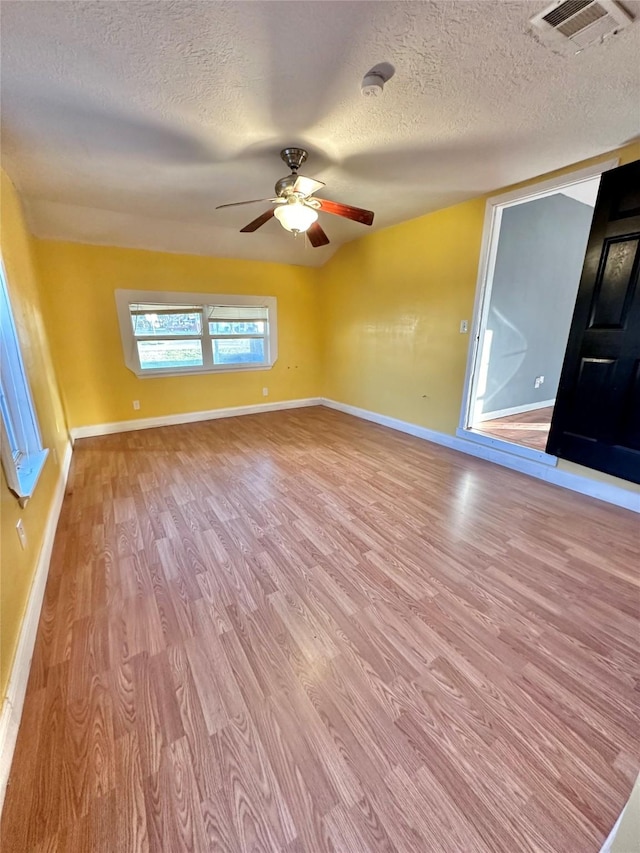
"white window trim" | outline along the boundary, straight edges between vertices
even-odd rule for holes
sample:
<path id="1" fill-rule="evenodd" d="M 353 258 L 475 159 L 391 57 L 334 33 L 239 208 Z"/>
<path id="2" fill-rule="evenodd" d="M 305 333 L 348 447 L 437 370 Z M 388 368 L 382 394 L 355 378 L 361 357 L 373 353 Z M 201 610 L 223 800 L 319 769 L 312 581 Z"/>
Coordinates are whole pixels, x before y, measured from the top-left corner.
<path id="1" fill-rule="evenodd" d="M 0 263 L 0 321 L 2 325 L 0 340 L 2 371 L 0 382 L 0 393 L 5 401 L 0 418 L 0 456 L 9 488 L 19 499 L 23 506 L 34 491 L 49 452 L 43 445 L 34 405 L 23 361 L 9 294 L 4 266 Z M 16 447 L 12 449 L 9 432 L 13 435 Z M 5 409 L 10 423 L 5 422 Z"/>
<path id="2" fill-rule="evenodd" d="M 276 362 L 278 354 L 277 297 L 240 295 L 117 289 L 115 293 L 115 297 L 124 356 L 126 366 L 139 378 L 149 378 L 197 374 L 220 373 L 247 371 L 270 370 Z M 130 317 L 130 305 L 136 303 L 151 303 L 171 305 L 187 305 L 208 306 L 212 305 L 264 307 L 268 309 L 268 327 L 265 341 L 267 352 L 265 364 L 213 365 L 198 367 L 155 369 L 141 369 Z"/>

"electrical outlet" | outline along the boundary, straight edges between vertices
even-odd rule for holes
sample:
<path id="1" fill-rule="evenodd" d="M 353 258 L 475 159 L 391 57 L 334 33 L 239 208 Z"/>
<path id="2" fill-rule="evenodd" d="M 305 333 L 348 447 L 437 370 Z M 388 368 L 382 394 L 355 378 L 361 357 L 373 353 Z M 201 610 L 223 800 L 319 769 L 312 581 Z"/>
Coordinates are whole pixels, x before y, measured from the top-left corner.
<path id="1" fill-rule="evenodd" d="M 140 408 L 140 401 L 138 400 L 133 400 L 132 402 L 134 411 L 135 410 L 139 410 Z"/>
<path id="2" fill-rule="evenodd" d="M 268 396 L 268 389 L 267 387 L 263 387 L 262 392 L 264 397 Z"/>
<path id="3" fill-rule="evenodd" d="M 465 334 L 468 333 L 468 320 L 463 320 L 460 322 L 460 326 L 459 330 L 461 334 Z"/>
<path id="4" fill-rule="evenodd" d="M 26 534 L 22 520 L 20 518 L 16 524 L 16 530 L 22 549 L 25 549 L 27 544 Z"/>
<path id="5" fill-rule="evenodd" d="M 537 377 L 536 377 L 534 381 L 534 389 L 538 389 L 539 388 L 543 385 L 544 381 L 544 376 L 542 375 Z"/>

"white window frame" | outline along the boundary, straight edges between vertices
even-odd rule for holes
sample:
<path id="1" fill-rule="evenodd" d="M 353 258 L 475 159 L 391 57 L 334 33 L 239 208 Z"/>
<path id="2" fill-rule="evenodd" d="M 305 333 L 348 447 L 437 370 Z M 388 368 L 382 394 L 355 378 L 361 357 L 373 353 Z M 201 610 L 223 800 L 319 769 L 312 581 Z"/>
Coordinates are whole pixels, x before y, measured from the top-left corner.
<path id="1" fill-rule="evenodd" d="M 0 400 L 1 448 L 0 455 L 8 486 L 23 505 L 33 493 L 49 452 L 43 445 L 36 413 L 23 361 L 9 294 L 4 266 L 0 260 Z"/>
<path id="2" fill-rule="evenodd" d="M 278 358 L 277 297 L 223 294 L 193 293 L 118 289 L 114 292 L 126 367 L 139 378 L 148 378 L 197 374 L 246 371 L 270 370 Z M 196 367 L 150 369 L 141 367 L 135 335 L 132 327 L 130 305 L 148 303 L 171 306 L 197 306 L 203 309 L 202 335 L 198 336 L 185 335 L 185 339 L 201 340 L 204 364 Z M 265 363 L 216 365 L 210 352 L 211 341 L 218 336 L 209 334 L 206 309 L 215 306 L 240 306 L 266 308 L 268 313 L 267 328 L 264 336 L 265 344 Z M 160 336 L 154 340 L 164 340 Z"/>

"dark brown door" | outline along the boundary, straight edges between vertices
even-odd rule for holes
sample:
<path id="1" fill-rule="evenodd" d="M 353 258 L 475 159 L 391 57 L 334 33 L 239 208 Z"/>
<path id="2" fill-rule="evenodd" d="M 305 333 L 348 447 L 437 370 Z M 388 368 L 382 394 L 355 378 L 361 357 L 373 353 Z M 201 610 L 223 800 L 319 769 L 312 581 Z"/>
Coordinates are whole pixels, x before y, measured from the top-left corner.
<path id="1" fill-rule="evenodd" d="M 547 446 L 547 452 L 640 484 L 640 288 L 638 284 L 640 261 L 640 160 L 603 174 L 595 210 Z"/>

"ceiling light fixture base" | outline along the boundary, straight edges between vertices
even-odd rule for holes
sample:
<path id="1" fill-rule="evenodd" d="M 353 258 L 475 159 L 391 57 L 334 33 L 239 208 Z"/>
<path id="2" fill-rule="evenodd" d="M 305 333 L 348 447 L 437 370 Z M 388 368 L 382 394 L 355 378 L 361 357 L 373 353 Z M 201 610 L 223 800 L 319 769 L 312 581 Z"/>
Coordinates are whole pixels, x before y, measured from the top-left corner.
<path id="1" fill-rule="evenodd" d="M 308 153 L 305 149 L 294 147 L 287 147 L 280 152 L 281 159 L 285 162 L 292 172 L 297 172 L 300 167 L 307 159 Z"/>

